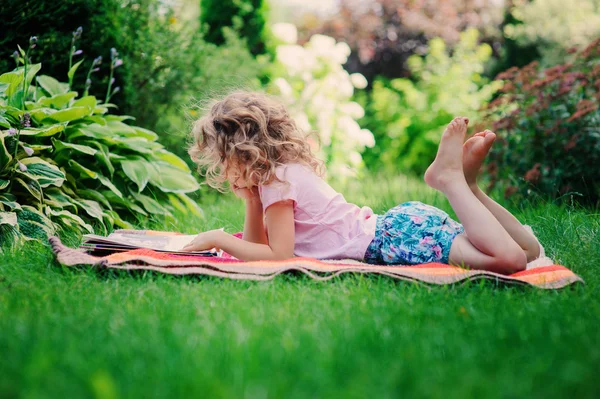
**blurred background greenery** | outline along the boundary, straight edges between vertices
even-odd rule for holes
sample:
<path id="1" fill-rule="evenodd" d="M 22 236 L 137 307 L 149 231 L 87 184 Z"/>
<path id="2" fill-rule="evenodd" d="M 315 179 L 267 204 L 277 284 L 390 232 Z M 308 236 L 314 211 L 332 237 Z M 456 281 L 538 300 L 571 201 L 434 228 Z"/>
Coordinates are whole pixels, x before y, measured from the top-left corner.
<path id="1" fill-rule="evenodd" d="M 328 163 L 329 179 L 342 181 L 370 173 L 421 175 L 434 156 L 443 127 L 455 115 L 466 115 L 473 121 L 471 133 L 484 128 L 494 129 L 500 137 L 486 170 L 489 187 L 517 200 L 532 196 L 573 199 L 591 206 L 600 200 L 600 169 L 591 167 L 598 164 L 600 151 L 600 55 L 600 0 L 578 0 L 567 7 L 559 0 L 323 0 L 319 1 L 213 0 L 4 0 L 0 7 L 4 19 L 0 31 L 0 72 L 11 72 L 16 64 L 11 56 L 18 46 L 26 47 L 32 35 L 38 40 L 30 63 L 42 63 L 41 73 L 66 82 L 69 69 L 73 33 L 81 26 L 83 31 L 76 48 L 83 50 L 81 71 L 89 71 L 96 56 L 106 60 L 88 82 L 86 73 L 76 73 L 71 89 L 80 93 L 87 90 L 102 102 L 110 84 L 119 91 L 109 101 L 117 106 L 109 112 L 133 116 L 136 125 L 158 133 L 158 142 L 192 166 L 186 152 L 190 122 L 201 115 L 205 103 L 235 88 L 262 90 L 279 95 L 303 129 L 316 131 L 320 142 L 319 154 Z M 107 63 L 114 47 L 123 63 L 114 73 L 114 83 Z"/>

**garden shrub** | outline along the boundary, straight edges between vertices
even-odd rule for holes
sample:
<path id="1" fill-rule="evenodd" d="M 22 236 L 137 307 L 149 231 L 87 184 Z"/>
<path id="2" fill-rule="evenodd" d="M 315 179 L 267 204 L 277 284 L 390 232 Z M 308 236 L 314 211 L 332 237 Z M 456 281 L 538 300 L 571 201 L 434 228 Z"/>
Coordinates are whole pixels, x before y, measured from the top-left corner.
<path id="1" fill-rule="evenodd" d="M 222 28 L 233 28 L 246 42 L 253 55 L 265 53 L 265 35 L 264 31 L 266 16 L 266 3 L 261 0 L 201 0 L 201 9 L 200 20 L 202 29 L 206 29 L 205 36 L 205 40 L 216 45 L 223 45 L 226 41 L 226 35 Z"/>
<path id="2" fill-rule="evenodd" d="M 598 107 L 600 96 L 600 38 L 576 55 L 572 63 L 558 65 L 545 69 L 534 62 L 520 69 L 513 67 L 497 77 L 505 82 L 500 95 L 486 107 L 487 120 L 492 123 L 499 138 L 489 158 L 488 170 L 493 179 L 491 188 L 499 184 L 505 191 L 506 196 L 539 193 L 550 198 L 573 193 L 583 202 L 595 204 L 600 198 L 600 114 Z"/>
<path id="3" fill-rule="evenodd" d="M 366 88 L 367 80 L 360 74 L 349 75 L 343 67 L 350 52 L 349 46 L 342 42 L 336 42 L 333 38 L 322 35 L 314 35 L 303 47 L 293 42 L 297 36 L 293 24 L 279 24 L 273 27 L 274 34 L 280 34 L 279 39 L 288 41 L 276 47 L 276 61 L 271 72 L 272 83 L 269 90 L 279 95 L 288 108 L 300 128 L 306 132 L 315 131 L 321 143 L 313 142 L 315 148 L 319 145 L 319 156 L 325 160 L 330 176 L 343 177 L 356 172 L 362 165 L 361 151 L 366 147 L 374 145 L 373 136 L 369 130 L 361 128 L 356 121 L 364 115 L 363 107 L 355 102 L 351 101 L 355 88 Z"/>
<path id="4" fill-rule="evenodd" d="M 20 237 L 35 239 L 44 238 L 60 226 L 92 233 L 92 222 L 105 230 L 114 226 L 131 227 L 127 220 L 134 216 L 170 218 L 175 211 L 200 214 L 200 209 L 185 193 L 196 191 L 199 186 L 184 161 L 166 150 L 157 141 L 157 136 L 153 131 L 123 123 L 132 117 L 107 113 L 114 106 L 90 95 L 81 95 L 66 84 L 46 75 L 36 76 L 42 65 L 25 63 L 36 44 L 33 37 L 28 51 L 19 50 L 16 57 L 20 66 L 11 72 L 0 75 L 0 242 L 14 241 Z M 115 52 L 110 62 L 111 71 L 121 63 Z"/>
<path id="5" fill-rule="evenodd" d="M 568 2 L 568 7 L 563 0 L 540 0 L 526 1 L 520 0 L 514 2 L 515 6 L 510 10 L 511 14 L 519 22 L 507 24 L 504 28 L 504 34 L 509 39 L 515 40 L 519 46 L 534 46 L 540 53 L 542 57 L 541 61 L 544 66 L 550 66 L 564 61 L 568 56 L 568 49 L 573 47 L 582 48 L 589 44 L 592 40 L 600 35 L 600 0 L 580 0 Z"/>
<path id="6" fill-rule="evenodd" d="M 460 41 L 450 55 L 443 40 L 438 38 L 430 40 L 428 54 L 423 57 L 415 55 L 409 58 L 408 63 L 413 79 L 400 78 L 387 81 L 380 79 L 376 80 L 370 94 L 359 96 L 360 102 L 364 103 L 366 108 L 366 116 L 361 122 L 374 133 L 376 144 L 373 148 L 367 149 L 363 155 L 366 163 L 373 170 L 382 169 L 391 173 L 399 171 L 422 174 L 435 157 L 439 141 L 445 127 L 453 117 L 460 115 L 475 119 L 481 106 L 490 99 L 497 89 L 502 85 L 498 82 L 490 82 L 482 76 L 485 62 L 491 57 L 491 47 L 486 44 L 478 45 L 478 32 L 473 28 L 462 33 Z"/>
<path id="7" fill-rule="evenodd" d="M 192 78 L 198 75 L 202 68 L 200 56 L 203 46 L 196 24 L 180 23 L 173 11 L 166 3 L 149 0 L 124 1 L 120 0 L 74 0 L 70 1 L 38 0 L 6 0 L 0 2 L 0 14 L 15 16 L 4 19 L 0 30 L 0 71 L 8 71 L 14 67 L 10 55 L 19 43 L 25 43 L 33 34 L 39 38 L 39 44 L 36 54 L 37 59 L 44 60 L 44 73 L 60 80 L 66 80 L 69 67 L 69 52 L 72 45 L 73 33 L 80 25 L 83 29 L 83 34 L 74 45 L 84 51 L 82 69 L 88 70 L 96 57 L 101 56 L 106 60 L 110 57 L 111 48 L 117 49 L 124 63 L 114 85 L 120 88 L 120 95 L 112 99 L 122 113 L 135 116 L 139 124 L 154 130 L 168 108 L 177 103 L 177 96 L 182 92 L 189 92 Z M 110 78 L 105 68 L 95 74 L 90 90 L 91 94 L 102 101 L 106 96 L 106 87 Z M 86 85 L 86 75 L 75 76 L 73 88 L 83 93 Z"/>

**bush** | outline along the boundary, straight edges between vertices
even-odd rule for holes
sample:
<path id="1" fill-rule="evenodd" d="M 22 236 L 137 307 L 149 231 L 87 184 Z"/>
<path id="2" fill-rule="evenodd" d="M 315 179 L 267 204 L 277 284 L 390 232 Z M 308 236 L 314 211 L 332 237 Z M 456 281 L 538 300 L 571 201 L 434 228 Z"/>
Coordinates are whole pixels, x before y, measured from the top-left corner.
<path id="1" fill-rule="evenodd" d="M 262 60 L 255 59 L 247 48 L 246 43 L 242 40 L 230 29 L 224 27 L 225 43 L 219 46 L 199 40 L 196 44 L 197 61 L 201 67 L 197 74 L 189 79 L 185 84 L 185 89 L 177 92 L 171 102 L 155 109 L 160 118 L 156 123 L 155 130 L 159 132 L 166 132 L 158 138 L 167 148 L 186 160 L 191 167 L 194 165 L 188 155 L 185 143 L 189 136 L 190 129 L 189 122 L 200 117 L 199 113 L 207 99 L 224 95 L 233 90 L 241 88 L 255 90 L 261 87 L 259 78 L 264 72 L 268 64 Z"/>
<path id="2" fill-rule="evenodd" d="M 80 25 L 83 29 L 83 36 L 74 44 L 79 48 L 84 49 L 82 69 L 88 70 L 97 55 L 109 60 L 112 47 L 117 49 L 124 63 L 113 86 L 120 87 L 121 94 L 113 100 L 121 112 L 135 116 L 139 124 L 154 130 L 166 111 L 177 104 L 180 93 L 190 91 L 193 78 L 198 75 L 202 67 L 200 56 L 204 46 L 197 29 L 197 24 L 180 24 L 172 10 L 163 3 L 152 0 L 139 0 L 131 3 L 118 0 L 72 0 L 67 2 L 48 0 L 8 0 L 0 2 L 0 14 L 7 17 L 3 19 L 0 36 L 0 47 L 4 52 L 0 57 L 0 71 L 10 70 L 15 66 L 9 56 L 19 43 L 25 43 L 33 34 L 39 38 L 39 45 L 36 57 L 44 60 L 44 70 L 47 75 L 66 81 L 69 68 L 69 54 L 72 45 L 73 33 Z M 89 92 L 99 99 L 105 99 L 107 83 L 110 79 L 106 69 L 101 69 L 95 76 Z M 80 75 L 75 78 L 73 88 L 81 92 L 85 90 L 86 76 Z"/>
<path id="3" fill-rule="evenodd" d="M 273 27 L 273 32 L 280 35 L 280 39 L 287 40 L 288 44 L 282 44 L 276 47 L 276 61 L 271 74 L 273 80 L 270 90 L 279 95 L 287 106 L 300 128 L 308 132 L 315 129 L 321 144 L 319 156 L 326 162 L 330 176 L 344 177 L 357 171 L 362 165 L 361 152 L 365 147 L 374 145 L 373 136 L 369 130 L 361 129 L 356 120 L 363 116 L 364 110 L 359 104 L 351 101 L 355 88 L 364 88 L 367 84 L 366 78 L 359 74 L 350 75 L 341 67 L 346 61 L 351 49 L 343 42 L 336 43 L 333 38 L 321 35 L 314 35 L 305 46 L 295 45 L 295 27 L 290 24 L 279 24 Z"/>
<path id="4" fill-rule="evenodd" d="M 206 29 L 205 38 L 207 42 L 222 46 L 226 41 L 226 35 L 222 28 L 233 28 L 247 43 L 249 49 L 254 55 L 265 53 L 265 40 L 264 33 L 266 5 L 262 0 L 201 0 L 201 8 L 200 21 L 203 29 Z"/>
<path id="5" fill-rule="evenodd" d="M 596 203 L 600 198 L 600 135 L 600 113 L 597 108 L 600 97 L 600 38 L 576 56 L 574 62 L 543 69 L 535 62 L 521 69 L 511 68 L 497 77 L 506 83 L 501 90 L 502 94 L 486 108 L 488 122 L 493 122 L 499 140 L 491 154 L 488 170 L 493 178 L 492 187 L 498 183 L 505 191 L 506 197 L 517 193 L 521 196 L 536 192 L 551 197 L 568 194 L 577 194 L 583 202 Z"/>
<path id="6" fill-rule="evenodd" d="M 567 57 L 567 49 L 574 47 L 582 48 L 587 45 L 600 34 L 600 0 L 579 0 L 570 2 L 566 8 L 564 0 L 542 0 L 524 1 L 515 1 L 516 6 L 511 9 L 511 14 L 519 23 L 508 24 L 504 28 L 504 34 L 510 39 L 515 40 L 519 46 L 535 46 L 542 56 L 542 64 L 548 66 L 563 62 Z"/>
<path id="7" fill-rule="evenodd" d="M 185 162 L 156 143 L 157 135 L 150 130 L 125 124 L 132 117 L 107 114 L 113 104 L 103 102 L 90 95 L 81 96 L 66 83 L 61 83 L 49 76 L 36 76 L 42 64 L 25 64 L 14 71 L 0 75 L 0 242 L 14 241 L 20 237 L 41 240 L 60 226 L 93 233 L 92 222 L 106 230 L 114 225 L 131 228 L 126 217 L 159 215 L 163 218 L 170 218 L 175 210 L 200 214 L 200 209 L 184 194 L 198 190 L 198 186 Z M 27 60 L 36 42 L 33 38 L 29 50 L 18 53 L 16 58 L 22 63 Z M 111 59 L 111 65 L 119 65 L 119 58 Z"/>
<path id="8" fill-rule="evenodd" d="M 382 169 L 391 173 L 401 171 L 422 174 L 435 157 L 440 137 L 445 127 L 455 115 L 463 115 L 474 119 L 479 109 L 495 92 L 502 84 L 498 82 L 489 83 L 482 75 L 485 62 L 491 57 L 491 48 L 486 44 L 477 45 L 478 33 L 474 28 L 461 33 L 461 39 L 451 56 L 448 52 L 444 41 L 440 39 L 432 39 L 429 43 L 429 53 L 424 57 L 412 56 L 408 62 L 414 80 L 400 78 L 389 81 L 380 79 L 375 82 L 371 93 L 358 98 L 366 107 L 366 116 L 361 122 L 375 134 L 376 145 L 363 154 L 366 163 L 372 170 Z"/>

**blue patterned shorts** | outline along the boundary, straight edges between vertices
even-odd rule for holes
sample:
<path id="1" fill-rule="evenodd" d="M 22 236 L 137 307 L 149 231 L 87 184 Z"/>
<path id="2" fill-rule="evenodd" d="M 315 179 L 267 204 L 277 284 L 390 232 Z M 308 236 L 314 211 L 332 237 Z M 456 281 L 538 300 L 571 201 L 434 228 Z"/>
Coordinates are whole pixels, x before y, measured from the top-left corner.
<path id="1" fill-rule="evenodd" d="M 377 217 L 377 222 L 375 235 L 366 252 L 364 260 L 371 264 L 400 264 L 411 265 L 432 262 L 448 263 L 451 245 L 455 237 L 464 232 L 462 225 L 450 218 L 448 214 L 437 208 L 415 201 L 411 201 L 396 206 L 383 215 Z"/>

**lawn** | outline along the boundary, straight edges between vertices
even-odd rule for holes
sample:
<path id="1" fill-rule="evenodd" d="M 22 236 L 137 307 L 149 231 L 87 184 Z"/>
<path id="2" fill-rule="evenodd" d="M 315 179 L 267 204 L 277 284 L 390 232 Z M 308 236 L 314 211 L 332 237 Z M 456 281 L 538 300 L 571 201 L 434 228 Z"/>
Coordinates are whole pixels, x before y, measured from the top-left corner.
<path id="1" fill-rule="evenodd" d="M 32 245 L 3 257 L 0 264 L 0 397 L 154 397 L 177 396 L 250 398 L 307 397 L 387 397 L 404 396 L 433 397 L 597 397 L 600 387 L 597 372 L 600 366 L 600 218 L 597 212 L 547 203 L 511 209 L 537 232 L 549 255 L 582 276 L 587 284 L 553 292 L 521 287 L 498 287 L 488 282 L 469 283 L 461 286 L 431 288 L 381 277 L 347 276 L 323 283 L 300 276 L 282 276 L 270 282 L 229 281 L 212 278 L 182 278 L 149 274 L 63 269 L 55 263 L 47 247 Z M 348 200 L 372 206 L 378 213 L 402 201 L 418 199 L 449 210 L 445 200 L 416 180 L 401 178 L 390 180 L 369 179 L 346 188 Z M 203 205 L 207 216 L 204 222 L 185 219 L 165 228 L 186 231 L 222 227 L 231 232 L 242 229 L 243 206 L 236 198 L 208 196 Z"/>

